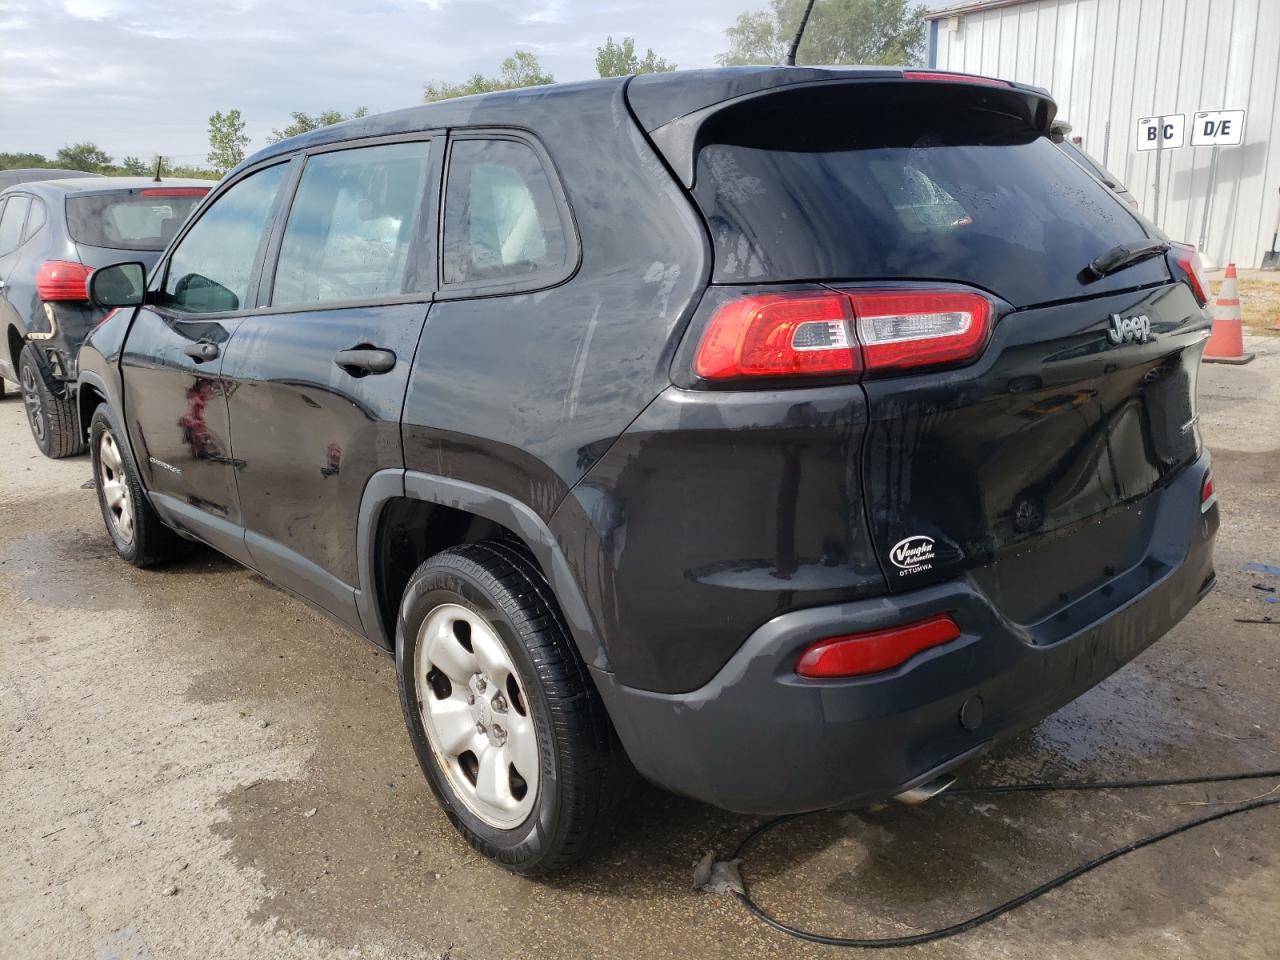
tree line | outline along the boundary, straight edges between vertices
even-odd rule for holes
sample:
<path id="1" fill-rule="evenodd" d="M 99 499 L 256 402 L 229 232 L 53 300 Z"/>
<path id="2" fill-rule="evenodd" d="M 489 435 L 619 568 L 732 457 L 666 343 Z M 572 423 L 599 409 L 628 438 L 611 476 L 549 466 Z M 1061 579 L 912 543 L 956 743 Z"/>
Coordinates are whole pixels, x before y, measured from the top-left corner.
<path id="1" fill-rule="evenodd" d="M 923 60 L 925 29 L 922 9 L 909 0 L 823 0 L 815 5 L 796 58 L 799 64 L 918 64 Z M 807 0 L 769 0 L 768 9 L 742 13 L 725 32 L 729 48 L 715 58 L 722 66 L 780 63 L 803 13 Z M 519 49 L 501 62 L 495 75 L 478 72 L 458 84 L 434 79 L 424 84 L 423 102 L 433 102 L 463 96 L 554 83 L 554 76 L 543 69 L 535 53 Z M 147 161 L 127 155 L 118 163 L 91 142 L 64 145 L 52 159 L 33 153 L 0 153 L 0 169 L 27 167 L 57 167 L 111 175 L 145 175 L 153 172 L 161 157 Z M 244 159 L 251 141 L 238 108 L 210 115 L 208 167 L 163 165 L 166 175 L 217 179 Z M 616 42 L 611 35 L 596 51 L 596 70 L 600 78 L 672 71 L 678 67 L 647 48 L 640 56 L 632 36 Z M 362 105 L 348 114 L 332 109 L 313 114 L 293 111 L 290 122 L 267 137 L 268 144 L 341 121 L 366 116 L 368 109 Z"/>

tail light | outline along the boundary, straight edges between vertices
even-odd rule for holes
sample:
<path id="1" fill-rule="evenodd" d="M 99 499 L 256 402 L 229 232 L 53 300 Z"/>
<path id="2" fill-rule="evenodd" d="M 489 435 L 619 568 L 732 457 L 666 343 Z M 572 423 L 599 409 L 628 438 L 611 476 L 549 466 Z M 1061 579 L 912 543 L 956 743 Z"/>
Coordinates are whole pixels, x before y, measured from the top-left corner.
<path id="1" fill-rule="evenodd" d="M 36 286 L 39 297 L 45 301 L 89 301 L 87 282 L 92 269 L 81 263 L 58 260 L 50 260 L 42 263 L 37 273 Z"/>
<path id="2" fill-rule="evenodd" d="M 140 195 L 144 197 L 201 197 L 208 193 L 211 188 L 201 187 L 165 187 L 163 188 L 145 188 L 140 191 Z"/>
<path id="3" fill-rule="evenodd" d="M 694 360 L 694 372 L 705 380 L 816 375 L 871 375 L 941 364 L 952 364 L 974 359 L 986 344 L 992 325 L 992 305 L 983 295 L 961 291 L 853 291 L 817 290 L 750 295 L 728 301 L 716 309 L 701 338 Z"/>
<path id="4" fill-rule="evenodd" d="M 1205 514 L 1217 501 L 1217 497 L 1213 480 L 1212 469 L 1207 471 L 1202 483 L 1201 496 L 1201 512 Z"/>
<path id="5" fill-rule="evenodd" d="M 845 678 L 880 672 L 899 666 L 923 651 L 959 638 L 961 630 L 949 615 L 939 615 L 916 623 L 870 632 L 834 637 L 818 641 L 807 648 L 797 660 L 796 673 L 803 677 L 815 679 Z"/>
<path id="6" fill-rule="evenodd" d="M 699 377 L 711 380 L 758 376 L 791 376 L 813 374 L 858 373 L 860 365 L 850 326 L 850 305 L 847 298 L 830 290 L 813 292 L 753 295 L 729 301 L 715 312 L 701 340 L 694 365 Z"/>
<path id="7" fill-rule="evenodd" d="M 991 303 L 979 294 L 963 292 L 853 292 L 851 297 L 857 322 L 857 335 L 862 345 L 864 365 L 868 371 L 895 370 L 967 360 L 977 355 L 985 345 L 990 329 Z"/>
<path id="8" fill-rule="evenodd" d="M 953 82 L 1010 88 L 1012 85 L 1006 81 L 983 76 L 937 71 L 903 71 L 903 78 L 907 80 L 939 82 Z"/>
<path id="9" fill-rule="evenodd" d="M 1208 292 L 1209 288 L 1203 273 L 1202 261 L 1198 252 L 1195 247 L 1184 244 L 1174 243 L 1170 254 L 1171 258 L 1186 280 L 1201 307 L 1205 306 L 1209 300 Z"/>

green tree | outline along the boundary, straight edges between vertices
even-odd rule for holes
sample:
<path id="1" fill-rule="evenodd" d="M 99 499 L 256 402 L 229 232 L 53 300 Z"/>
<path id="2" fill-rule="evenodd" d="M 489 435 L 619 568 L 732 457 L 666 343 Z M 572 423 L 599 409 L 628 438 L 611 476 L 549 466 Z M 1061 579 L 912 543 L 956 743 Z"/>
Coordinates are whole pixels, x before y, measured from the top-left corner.
<path id="1" fill-rule="evenodd" d="M 225 115 L 219 110 L 209 117 L 209 138 L 210 148 L 207 158 L 210 165 L 221 175 L 240 163 L 245 158 L 245 149 L 251 140 L 244 132 L 246 124 L 242 119 L 239 109 L 231 109 Z"/>
<path id="2" fill-rule="evenodd" d="M 26 152 L 0 152 L 0 169 L 14 169 L 50 166 L 49 161 L 41 154 Z"/>
<path id="3" fill-rule="evenodd" d="M 57 166 L 63 168 L 97 173 L 103 172 L 112 165 L 112 158 L 94 144 L 90 142 L 84 142 L 71 145 L 66 145 L 59 149 L 54 159 Z"/>
<path id="4" fill-rule="evenodd" d="M 556 82 L 551 74 L 543 72 L 536 55 L 527 51 L 518 51 L 503 61 L 497 77 L 486 77 L 478 71 L 463 83 L 454 84 L 443 81 L 431 81 L 424 85 L 424 102 L 431 102 L 469 95 L 524 87 L 550 84 Z"/>
<path id="5" fill-rule="evenodd" d="M 132 176 L 144 176 L 150 173 L 151 169 L 146 162 L 135 156 L 125 156 L 121 162 L 120 169 L 122 174 Z"/>
<path id="6" fill-rule="evenodd" d="M 638 57 L 635 51 L 635 42 L 633 37 L 625 37 L 621 43 L 616 43 L 610 35 L 603 46 L 597 48 L 596 59 L 597 72 L 600 77 L 614 77 L 649 73 L 668 72 L 676 69 L 676 65 L 657 56 L 651 48 L 647 49 L 643 58 Z"/>
<path id="7" fill-rule="evenodd" d="M 819 0 L 815 5 L 798 51 L 797 62 L 815 64 L 886 64 L 917 65 L 923 61 L 925 34 L 924 11 L 909 0 Z M 805 0 L 770 0 L 769 10 L 744 13 L 725 31 L 731 49 L 716 58 L 723 65 L 754 64 L 773 64 L 781 61 L 797 28 L 805 6 Z"/>
<path id="8" fill-rule="evenodd" d="M 325 110 L 313 115 L 298 111 L 290 113 L 293 121 L 282 129 L 274 129 L 267 139 L 267 143 L 273 143 L 326 126 L 352 119 L 363 117 L 368 114 L 368 107 L 360 106 L 349 115 L 345 115 L 336 110 Z"/>

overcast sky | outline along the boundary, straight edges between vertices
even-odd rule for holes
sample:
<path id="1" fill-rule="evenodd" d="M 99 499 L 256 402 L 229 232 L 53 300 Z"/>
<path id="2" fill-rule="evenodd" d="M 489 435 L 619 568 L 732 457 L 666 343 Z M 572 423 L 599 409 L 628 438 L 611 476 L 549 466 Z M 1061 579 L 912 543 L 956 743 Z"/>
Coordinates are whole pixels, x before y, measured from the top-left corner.
<path id="1" fill-rule="evenodd" d="M 420 102 L 423 82 L 431 79 L 460 80 L 477 71 L 494 74 L 501 60 L 518 48 L 532 50 L 558 81 L 595 77 L 594 52 L 607 36 L 634 36 L 641 51 L 647 46 L 683 67 L 711 66 L 725 47 L 723 31 L 742 10 L 764 8 L 767 0 L 362 0 L 205 0 L 0 0 L 0 151 L 35 151 L 51 157 L 65 143 L 91 140 L 118 160 L 127 153 L 147 159 L 159 152 L 181 163 L 203 162 L 207 147 L 207 118 L 214 110 L 240 108 L 256 150 L 273 127 L 286 125 L 291 111 L 343 110 L 366 104 L 374 113 Z"/>

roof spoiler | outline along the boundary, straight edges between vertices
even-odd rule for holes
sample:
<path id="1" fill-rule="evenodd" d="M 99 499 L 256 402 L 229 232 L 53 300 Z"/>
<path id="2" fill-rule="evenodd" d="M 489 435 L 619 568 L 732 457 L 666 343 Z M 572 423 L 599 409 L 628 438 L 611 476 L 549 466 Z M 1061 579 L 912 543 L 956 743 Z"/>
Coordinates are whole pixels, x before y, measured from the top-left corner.
<path id="1" fill-rule="evenodd" d="M 972 86 L 976 92 L 1009 96 L 1020 103 L 1028 121 L 1044 135 L 1049 135 L 1058 108 L 1047 91 L 1037 87 L 963 74 L 934 71 L 895 70 L 891 72 L 880 71 L 863 75 L 778 85 L 716 102 L 671 120 L 649 130 L 650 138 L 686 189 L 692 189 L 695 179 L 697 154 L 703 143 L 708 121 L 723 110 L 767 97 L 792 96 L 801 91 L 820 88 L 827 92 L 837 85 L 919 83 L 942 83 Z"/>

